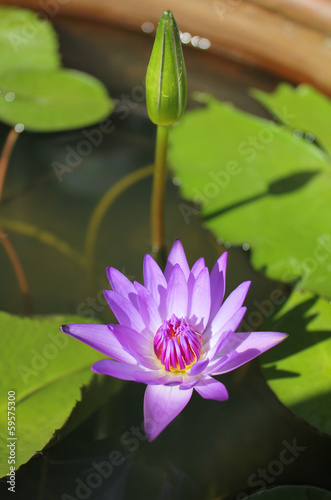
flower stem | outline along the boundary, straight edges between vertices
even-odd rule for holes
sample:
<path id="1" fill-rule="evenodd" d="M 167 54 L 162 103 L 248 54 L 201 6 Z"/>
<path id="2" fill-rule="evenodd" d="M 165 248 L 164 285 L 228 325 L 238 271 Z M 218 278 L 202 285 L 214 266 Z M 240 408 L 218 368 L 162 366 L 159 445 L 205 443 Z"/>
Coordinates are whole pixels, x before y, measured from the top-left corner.
<path id="1" fill-rule="evenodd" d="M 3 247 L 8 256 L 11 263 L 25 303 L 27 313 L 32 314 L 32 305 L 30 292 L 25 274 L 21 263 L 17 253 L 10 241 L 8 235 L 5 234 L 1 225 L 0 226 L 0 240 L 3 245 Z M 7 136 L 0 158 L 0 202 L 1 200 L 4 183 L 8 166 L 11 156 L 13 148 L 18 138 L 19 134 L 13 127 Z"/>
<path id="2" fill-rule="evenodd" d="M 164 202 L 166 173 L 166 160 L 169 130 L 169 126 L 164 126 L 158 125 L 157 129 L 155 161 L 152 193 L 151 208 L 151 241 L 153 253 L 161 258 L 164 253 Z"/>

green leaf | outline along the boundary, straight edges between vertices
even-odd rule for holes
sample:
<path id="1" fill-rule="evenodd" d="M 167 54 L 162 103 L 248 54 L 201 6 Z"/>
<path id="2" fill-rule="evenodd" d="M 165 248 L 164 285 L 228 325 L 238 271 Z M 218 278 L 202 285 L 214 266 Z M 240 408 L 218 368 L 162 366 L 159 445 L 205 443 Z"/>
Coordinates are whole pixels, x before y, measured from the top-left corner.
<path id="1" fill-rule="evenodd" d="M 125 385 L 124 381 L 107 376 L 98 374 L 94 374 L 87 385 L 84 385 L 81 389 L 81 399 L 77 402 L 69 416 L 62 427 L 56 429 L 50 440 L 42 450 L 50 448 L 64 438 L 83 423 L 95 410 L 107 403 L 108 399 L 116 395 Z M 105 436 L 105 428 L 104 430 L 105 419 L 100 423 L 96 417 L 95 421 L 95 435 L 96 439 L 103 439 Z M 102 407 L 101 412 L 107 411 L 107 419 L 112 417 L 109 413 L 109 409 L 106 405 L 105 411 Z M 98 359 L 102 359 L 105 357 L 99 353 Z"/>
<path id="2" fill-rule="evenodd" d="M 312 133 L 320 144 L 324 147 L 327 152 L 331 155 L 330 119 L 331 121 L 331 102 L 327 97 L 308 85 L 302 84 L 296 88 L 284 83 L 279 85 L 276 91 L 272 94 L 257 90 L 252 90 L 252 95 L 263 104 L 282 122 L 290 127 L 298 129 L 305 133 Z"/>
<path id="3" fill-rule="evenodd" d="M 70 431 L 103 403 L 109 392 L 102 398 L 96 387 L 102 387 L 102 381 L 94 381 L 94 390 L 99 397 L 89 399 L 89 404 L 79 403 L 74 411 L 75 417 L 66 422 L 76 402 L 81 400 L 81 389 L 92 378 L 91 365 L 96 361 L 102 358 L 102 354 L 59 331 L 60 324 L 87 321 L 78 317 L 55 317 L 51 319 L 34 320 L 27 318 L 19 318 L 0 311 L 0 322 L 2 335 L 3 357 L 9 361 L 1 365 L 1 375 L 2 397 L 0 411 L 0 440 L 1 444 L 0 465 L 0 477 L 9 472 L 7 444 L 10 442 L 7 427 L 7 391 L 15 391 L 16 403 L 15 413 L 16 433 L 16 468 L 27 461 L 33 454 L 44 447 L 52 437 L 56 429 L 60 429 L 65 423 L 64 432 L 56 434 L 57 439 Z M 116 391 L 120 385 L 116 381 L 112 381 L 111 390 Z"/>
<path id="4" fill-rule="evenodd" d="M 316 297 L 309 293 L 302 293 L 294 291 L 286 303 L 272 321 L 262 326 L 266 329 L 288 333 L 289 337 L 280 345 L 264 354 L 260 358 L 265 376 L 268 380 L 269 385 L 281 401 L 295 413 L 305 419 L 310 423 L 321 430 L 331 433 L 331 416 L 330 411 L 331 389 L 331 309 L 330 302 Z"/>
<path id="5" fill-rule="evenodd" d="M 61 69 L 53 71 L 39 71 L 35 70 L 12 73 L 1 79 L 2 94 L 0 94 L 0 119 L 6 123 L 13 126 L 21 122 L 27 130 L 39 132 L 50 132 L 87 126 L 104 119 L 113 110 L 113 104 L 107 93 L 106 89 L 100 81 L 89 75 L 78 71 Z M 10 100 L 5 99 L 9 91 L 14 98 Z"/>
<path id="6" fill-rule="evenodd" d="M 12 72 L 29 69 L 38 69 L 49 70 L 56 69 L 60 64 L 60 58 L 58 52 L 58 45 L 56 35 L 50 23 L 40 18 L 37 13 L 27 10 L 14 7 L 2 7 L 0 9 L 0 87 L 2 91 L 1 77 L 6 76 Z"/>
<path id="7" fill-rule="evenodd" d="M 331 500 L 331 493 L 326 490 L 310 486 L 279 486 L 277 487 L 271 488 L 251 495 L 247 497 L 246 496 L 247 500 Z"/>
<path id="8" fill-rule="evenodd" d="M 26 130 L 41 132 L 49 132 L 84 127 L 100 121 L 110 114 L 114 106 L 101 82 L 91 76 L 77 71 L 58 69 L 60 65 L 60 60 L 56 35 L 51 25 L 47 21 L 40 19 L 36 13 L 23 9 L 0 7 L 0 119 L 10 126 L 14 126 L 19 123 L 23 124 Z"/>
<path id="9" fill-rule="evenodd" d="M 181 122 L 171 129 L 169 159 L 174 175 L 180 180 L 181 192 L 186 199 L 193 201 L 194 206 L 180 202 L 178 209 L 188 224 L 200 205 L 205 224 L 217 238 L 235 245 L 250 244 L 253 267 L 263 270 L 270 278 L 290 283 L 301 278 L 300 286 L 317 293 L 331 297 L 331 281 L 326 271 L 331 265 L 331 214 L 329 201 L 331 189 L 331 163 L 326 154 L 315 145 L 294 136 L 291 130 L 270 121 L 251 116 L 209 97 L 206 107 L 186 114 Z"/>

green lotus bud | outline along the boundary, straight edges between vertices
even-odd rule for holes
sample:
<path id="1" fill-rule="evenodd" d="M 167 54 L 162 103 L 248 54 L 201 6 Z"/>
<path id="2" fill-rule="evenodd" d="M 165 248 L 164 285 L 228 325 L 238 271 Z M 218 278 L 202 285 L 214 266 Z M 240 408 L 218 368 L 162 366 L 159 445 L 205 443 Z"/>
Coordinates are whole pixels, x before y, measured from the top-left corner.
<path id="1" fill-rule="evenodd" d="M 178 27 L 173 15 L 168 9 L 163 14 L 159 22 L 152 52 L 146 74 L 146 99 L 148 115 L 153 123 L 164 126 L 173 124 L 180 119 L 185 109 L 187 96 L 186 72 L 180 37 Z"/>

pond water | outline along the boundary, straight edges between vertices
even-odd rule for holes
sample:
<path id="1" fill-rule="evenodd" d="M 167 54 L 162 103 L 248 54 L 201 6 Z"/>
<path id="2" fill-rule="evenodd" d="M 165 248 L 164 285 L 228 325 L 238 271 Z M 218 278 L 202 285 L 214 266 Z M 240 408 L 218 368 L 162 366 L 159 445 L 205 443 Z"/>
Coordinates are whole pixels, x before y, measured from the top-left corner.
<path id="1" fill-rule="evenodd" d="M 153 162 L 155 127 L 148 120 L 142 94 L 145 71 L 153 39 L 148 34 L 127 32 L 117 28 L 85 21 L 58 19 L 56 24 L 65 65 L 93 74 L 102 80 L 119 104 L 112 118 L 114 128 L 99 141 L 96 127 L 64 133 L 50 134 L 22 133 L 12 157 L 3 195 L 2 218 L 24 223 L 24 228 L 5 226 L 22 261 L 30 287 L 34 315 L 76 313 L 110 322 L 113 318 L 102 298 L 101 291 L 108 287 L 104 271 L 107 266 L 116 267 L 132 279 L 142 280 L 142 258 L 149 249 L 149 216 L 151 176 L 141 180 L 116 199 L 103 218 L 97 235 L 93 263 L 88 270 L 83 264 L 86 233 L 93 211 L 104 194 L 127 174 Z M 324 457 L 331 452 L 330 441 L 284 408 L 268 388 L 254 362 L 222 378 L 230 392 L 230 400 L 223 404 L 195 397 L 179 418 L 152 444 L 130 435 L 123 444 L 123 434 L 134 428 L 141 428 L 144 385 L 128 383 L 91 418 L 61 442 L 30 461 L 18 474 L 18 482 L 25 487 L 20 488 L 15 498 L 30 499 L 89 498 L 94 499 L 202 499 L 241 498 L 236 493 L 278 484 L 309 484 L 331 488 L 330 479 Z M 189 90 L 210 92 L 222 100 L 232 101 L 239 108 L 264 116 L 266 112 L 247 94 L 250 87 L 272 90 L 278 82 L 275 78 L 255 68 L 220 59 L 207 51 L 186 47 L 185 52 Z M 169 180 L 167 187 L 166 212 L 166 238 L 168 249 L 176 237 L 182 239 L 190 264 L 203 255 L 210 268 L 224 249 L 202 226 L 196 215 L 186 224 L 178 209 L 180 198 L 178 187 Z M 252 270 L 249 264 L 249 253 L 240 248 L 230 248 L 227 290 L 231 290 L 242 281 L 251 279 L 253 283 L 246 301 L 249 312 L 254 310 L 253 301 L 262 302 L 276 285 Z M 25 307 L 6 254 L 0 251 L 1 274 L 0 297 L 2 309 L 17 314 L 26 314 Z M 93 470 L 92 462 L 104 460 L 112 450 L 121 450 L 127 459 L 96 487 L 81 487 L 81 497 L 76 490 Z M 285 466 L 263 479 L 258 471 L 279 458 L 283 448 L 295 441 L 304 449 L 290 466 Z M 70 166 L 61 176 L 54 168 L 54 163 Z M 194 423 L 199 419 L 202 431 L 197 435 Z M 1 127 L 1 141 L 6 136 L 7 128 Z M 198 106 L 190 97 L 188 108 Z M 69 246 L 60 246 L 60 239 Z"/>

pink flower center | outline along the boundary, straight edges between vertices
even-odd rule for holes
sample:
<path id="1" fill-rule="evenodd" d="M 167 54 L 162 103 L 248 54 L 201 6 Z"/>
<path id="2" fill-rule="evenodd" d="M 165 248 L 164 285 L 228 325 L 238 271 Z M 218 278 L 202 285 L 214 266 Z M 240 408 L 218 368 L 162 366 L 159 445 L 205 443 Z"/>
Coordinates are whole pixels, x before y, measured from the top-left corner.
<path id="1" fill-rule="evenodd" d="M 173 314 L 169 320 L 164 321 L 156 333 L 154 340 L 154 350 L 157 357 L 164 366 L 166 371 L 176 371 L 185 370 L 191 367 L 195 362 L 199 360 L 202 346 L 202 336 L 192 328 L 184 318 L 178 318 Z"/>

